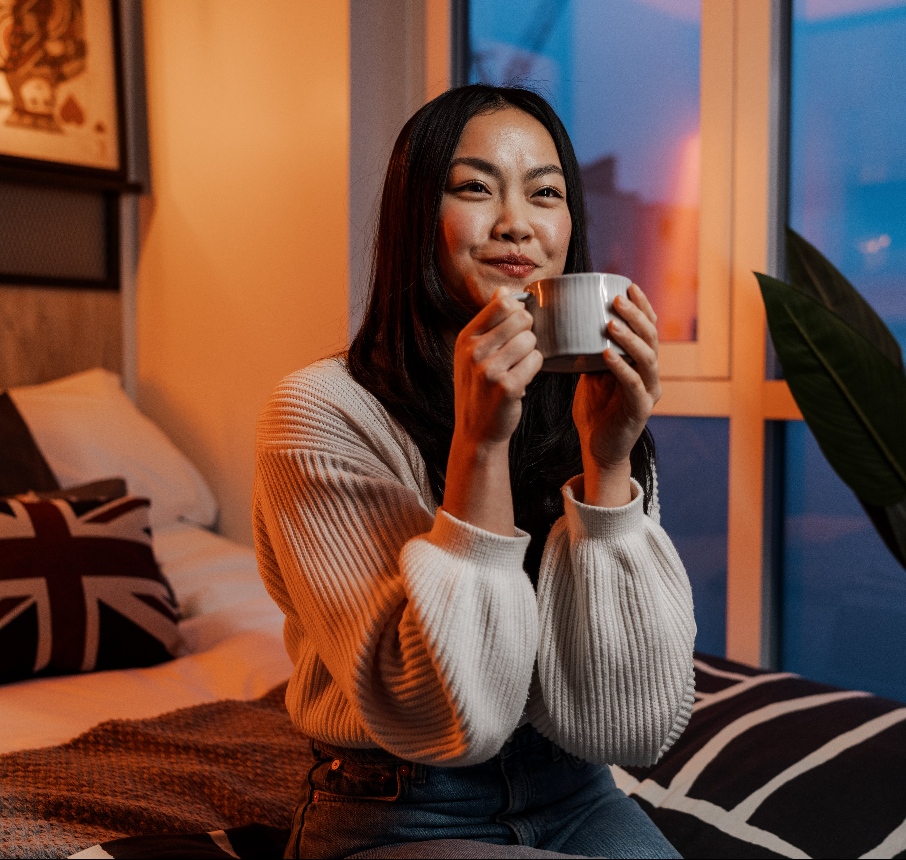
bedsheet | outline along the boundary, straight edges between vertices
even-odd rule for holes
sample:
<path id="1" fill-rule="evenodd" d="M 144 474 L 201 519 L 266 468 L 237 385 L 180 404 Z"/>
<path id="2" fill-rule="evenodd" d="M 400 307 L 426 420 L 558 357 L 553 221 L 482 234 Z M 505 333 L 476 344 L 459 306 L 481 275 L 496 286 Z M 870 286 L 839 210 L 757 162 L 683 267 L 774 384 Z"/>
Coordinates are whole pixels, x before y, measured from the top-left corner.
<path id="1" fill-rule="evenodd" d="M 179 525 L 154 533 L 154 553 L 174 589 L 185 617 L 179 626 L 185 643 L 180 657 L 154 667 L 31 680 L 0 687 L 0 754 L 67 742 L 104 720 L 149 718 L 172 710 L 227 699 L 247 700 L 259 697 L 289 677 L 292 668 L 284 647 L 282 633 L 283 616 L 264 588 L 258 574 L 253 550 L 196 526 Z"/>

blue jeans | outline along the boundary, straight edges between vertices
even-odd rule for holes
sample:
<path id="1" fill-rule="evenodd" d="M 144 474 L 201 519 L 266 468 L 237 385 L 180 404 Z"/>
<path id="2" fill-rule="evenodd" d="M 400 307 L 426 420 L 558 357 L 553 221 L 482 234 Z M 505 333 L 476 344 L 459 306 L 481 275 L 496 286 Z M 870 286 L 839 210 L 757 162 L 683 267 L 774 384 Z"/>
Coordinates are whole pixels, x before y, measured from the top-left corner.
<path id="1" fill-rule="evenodd" d="M 564 752 L 543 737 L 529 724 L 519 729 L 496 756 L 481 764 L 462 768 L 438 767 L 407 763 L 383 750 L 352 750 L 313 742 L 314 763 L 309 772 L 307 788 L 294 816 L 286 857 L 341 858 L 379 846 L 428 840 L 465 839 L 500 845 L 521 845 L 568 854 L 612 858 L 676 858 L 680 856 L 637 804 L 616 788 L 608 768 L 586 763 Z"/>

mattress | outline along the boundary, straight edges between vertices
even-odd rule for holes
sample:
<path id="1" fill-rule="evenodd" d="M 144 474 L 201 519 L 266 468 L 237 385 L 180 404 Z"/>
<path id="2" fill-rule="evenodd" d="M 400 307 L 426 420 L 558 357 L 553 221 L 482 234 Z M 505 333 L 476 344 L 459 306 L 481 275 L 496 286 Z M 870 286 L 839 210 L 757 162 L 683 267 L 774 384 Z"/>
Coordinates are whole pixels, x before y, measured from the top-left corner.
<path id="1" fill-rule="evenodd" d="M 247 700 L 259 697 L 288 678 L 292 668 L 282 640 L 283 615 L 267 593 L 259 577 L 253 550 L 198 526 L 175 524 L 153 533 L 153 548 L 163 571 L 173 587 L 185 618 L 179 623 L 184 645 L 177 659 L 153 667 L 44 678 L 0 686 L 0 754 L 63 743 L 106 720 L 153 717 L 176 709 L 227 699 Z"/>

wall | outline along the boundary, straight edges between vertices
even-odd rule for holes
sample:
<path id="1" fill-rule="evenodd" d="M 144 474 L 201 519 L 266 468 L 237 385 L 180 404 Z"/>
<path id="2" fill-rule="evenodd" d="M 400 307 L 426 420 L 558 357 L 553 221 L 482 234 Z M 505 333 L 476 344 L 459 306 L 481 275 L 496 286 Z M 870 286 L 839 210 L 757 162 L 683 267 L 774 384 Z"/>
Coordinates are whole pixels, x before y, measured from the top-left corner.
<path id="1" fill-rule="evenodd" d="M 136 277 L 136 385 L 139 407 L 155 420 L 202 470 L 222 504 L 220 531 L 237 540 L 251 542 L 250 509 L 255 418 L 282 375 L 345 346 L 348 321 L 347 258 L 349 99 L 349 10 L 345 2 L 210 0 L 145 0 L 145 38 L 152 191 L 140 204 L 140 249 Z"/>

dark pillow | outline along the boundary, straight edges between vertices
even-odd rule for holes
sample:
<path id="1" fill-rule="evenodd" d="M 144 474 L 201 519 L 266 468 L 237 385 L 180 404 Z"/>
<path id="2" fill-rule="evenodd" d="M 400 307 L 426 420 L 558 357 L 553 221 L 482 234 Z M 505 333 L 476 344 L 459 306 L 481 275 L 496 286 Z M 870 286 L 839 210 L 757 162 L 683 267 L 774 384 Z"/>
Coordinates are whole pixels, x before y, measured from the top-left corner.
<path id="1" fill-rule="evenodd" d="M 21 501 L 37 501 L 53 499 L 61 499 L 71 501 L 110 501 L 121 498 L 127 495 L 127 488 L 126 481 L 122 478 L 109 478 L 66 488 L 47 491 L 19 493 L 14 496 Z"/>
<path id="2" fill-rule="evenodd" d="M 905 857 L 906 849 L 906 705 L 860 692 L 839 689 L 783 672 L 773 673 L 699 653 L 696 660 L 696 703 L 686 731 L 654 767 L 622 769 L 636 784 L 620 780 L 683 857 L 706 858 L 849 857 Z"/>
<path id="3" fill-rule="evenodd" d="M 10 496 L 29 491 L 37 492 L 59 490 L 59 485 L 35 441 L 28 427 L 7 392 L 0 393 L 0 497 Z"/>
<path id="4" fill-rule="evenodd" d="M 180 645 L 178 605 L 172 590 L 156 562 L 151 545 L 147 499 L 129 496 L 111 501 L 58 499 L 34 501 L 0 500 L 0 683 L 31 677 L 154 665 L 172 658 Z"/>

